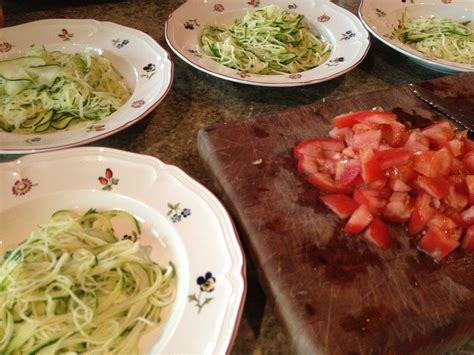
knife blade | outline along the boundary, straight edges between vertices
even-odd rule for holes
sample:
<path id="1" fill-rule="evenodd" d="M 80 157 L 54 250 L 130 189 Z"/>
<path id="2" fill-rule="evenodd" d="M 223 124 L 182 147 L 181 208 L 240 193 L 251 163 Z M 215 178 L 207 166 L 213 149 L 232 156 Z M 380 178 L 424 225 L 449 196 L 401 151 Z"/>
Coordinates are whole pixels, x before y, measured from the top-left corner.
<path id="1" fill-rule="evenodd" d="M 440 97 L 434 94 L 430 91 L 418 85 L 409 82 L 408 86 L 411 91 L 420 99 L 425 102 L 438 111 L 447 117 L 451 119 L 470 132 L 474 132 L 474 117 L 470 117 L 464 112 L 455 105 Z"/>

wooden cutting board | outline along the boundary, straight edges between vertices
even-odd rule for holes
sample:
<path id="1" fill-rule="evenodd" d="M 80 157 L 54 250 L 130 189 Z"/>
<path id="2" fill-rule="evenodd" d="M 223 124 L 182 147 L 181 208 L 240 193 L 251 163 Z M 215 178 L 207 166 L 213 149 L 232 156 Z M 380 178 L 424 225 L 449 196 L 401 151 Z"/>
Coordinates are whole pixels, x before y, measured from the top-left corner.
<path id="1" fill-rule="evenodd" d="M 359 236 L 348 235 L 342 232 L 343 223 L 318 200 L 319 192 L 298 173 L 292 150 L 297 143 L 314 136 L 326 137 L 330 127 L 330 118 L 345 112 L 368 109 L 377 105 L 398 114 L 401 120 L 416 126 L 424 126 L 441 117 L 428 106 L 414 97 L 406 86 L 402 86 L 335 101 L 306 106 L 279 113 L 265 115 L 235 123 L 211 126 L 200 131 L 198 142 L 199 153 L 206 165 L 224 202 L 229 208 L 243 233 L 243 242 L 257 266 L 261 282 L 266 292 L 274 301 L 292 340 L 294 351 L 303 354 L 398 354 L 403 353 L 436 354 L 461 346 L 474 336 L 474 255 L 467 255 L 459 249 L 439 265 L 415 249 L 413 241 L 400 226 L 392 225 L 390 231 L 394 241 L 392 248 L 385 252 L 370 245 Z M 474 74 L 463 74 L 422 83 L 436 94 L 461 106 L 474 117 Z"/>

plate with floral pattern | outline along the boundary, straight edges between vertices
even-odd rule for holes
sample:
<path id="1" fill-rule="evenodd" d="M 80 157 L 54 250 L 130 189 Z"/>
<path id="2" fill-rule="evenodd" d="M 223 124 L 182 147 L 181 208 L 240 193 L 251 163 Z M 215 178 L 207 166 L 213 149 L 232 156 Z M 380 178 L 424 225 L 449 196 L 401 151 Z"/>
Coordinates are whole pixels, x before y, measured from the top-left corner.
<path id="1" fill-rule="evenodd" d="M 370 46 L 369 35 L 358 18 L 348 11 L 326 0 L 228 0 L 188 0 L 173 12 L 166 23 L 165 34 L 167 42 L 174 52 L 184 61 L 198 69 L 219 78 L 245 84 L 261 86 L 278 87 L 287 87 L 308 85 L 326 81 L 342 75 L 356 67 L 365 57 Z M 204 54 L 200 45 L 202 30 L 205 25 L 231 25 L 236 20 L 240 20 L 247 14 L 269 5 L 276 5 L 285 10 L 304 15 L 305 22 L 313 33 L 318 33 L 333 46 L 330 55 L 327 60 L 317 67 L 300 73 L 273 75 L 264 75 L 245 73 L 229 68 L 216 62 L 211 58 Z"/>
<path id="2" fill-rule="evenodd" d="M 128 101 L 111 115 L 99 121 L 86 121 L 75 124 L 65 129 L 41 134 L 27 134 L 9 133 L 0 129 L 0 153 L 23 153 L 55 150 L 85 144 L 108 136 L 128 127 L 144 117 L 162 101 L 171 87 L 173 75 L 173 65 L 168 53 L 150 36 L 140 31 L 113 23 L 90 20 L 64 19 L 50 19 L 37 21 L 0 29 L 0 60 L 13 59 L 23 55 L 31 45 L 43 45 L 48 50 L 57 50 L 67 53 L 74 53 L 86 51 L 93 51 L 106 57 L 123 78 L 132 94 Z"/>
<path id="3" fill-rule="evenodd" d="M 164 164 L 156 158 L 107 148 L 84 147 L 27 155 L 17 160 L 0 164 L 1 193 L 0 198 L 0 255 L 23 240 L 39 225 L 46 222 L 51 214 L 58 210 L 67 209 L 86 211 L 91 207 L 98 210 L 119 209 L 132 213 L 141 224 L 142 232 L 137 238 L 139 243 L 149 254 L 153 261 L 163 265 L 171 261 L 176 268 L 177 280 L 177 295 L 173 305 L 167 308 L 160 324 L 140 340 L 140 353 L 223 354 L 229 350 L 235 337 L 242 312 L 246 291 L 245 263 L 242 248 L 230 217 L 218 199 L 205 188 L 176 167 Z"/>
<path id="4" fill-rule="evenodd" d="M 457 21 L 471 21 L 471 30 L 474 30 L 472 22 L 474 18 L 474 2 L 471 0 L 415 0 L 408 1 L 390 0 L 362 0 L 359 9 L 359 16 L 366 27 L 371 33 L 381 41 L 421 65 L 431 69 L 446 73 L 474 71 L 474 64 L 467 64 L 457 63 L 429 56 L 401 42 L 396 38 L 392 34 L 394 27 L 398 26 L 400 20 L 405 9 L 409 16 L 415 18 L 428 18 L 432 17 L 450 19 Z"/>

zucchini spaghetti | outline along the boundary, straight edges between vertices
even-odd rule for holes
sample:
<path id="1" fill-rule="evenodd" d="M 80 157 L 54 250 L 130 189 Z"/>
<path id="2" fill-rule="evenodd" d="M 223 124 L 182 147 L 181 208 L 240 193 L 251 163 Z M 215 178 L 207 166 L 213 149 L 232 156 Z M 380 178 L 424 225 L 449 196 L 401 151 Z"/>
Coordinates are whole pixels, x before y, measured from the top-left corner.
<path id="1" fill-rule="evenodd" d="M 123 211 L 116 210 L 99 212 L 91 210 L 82 215 L 72 211 L 66 210 L 54 213 L 49 220 L 13 250 L 6 252 L 0 265 L 0 354 L 52 354 L 60 352 L 87 353 L 118 353 L 128 354 L 137 353 L 139 337 L 150 327 L 160 322 L 160 315 L 164 307 L 173 303 L 176 291 L 174 266 L 170 264 L 164 268 L 151 261 L 134 239 L 140 232 L 140 226 L 133 216 Z M 125 218 L 131 221 L 134 229 L 133 236 L 120 241 L 114 233 L 110 219 L 115 217 Z"/>

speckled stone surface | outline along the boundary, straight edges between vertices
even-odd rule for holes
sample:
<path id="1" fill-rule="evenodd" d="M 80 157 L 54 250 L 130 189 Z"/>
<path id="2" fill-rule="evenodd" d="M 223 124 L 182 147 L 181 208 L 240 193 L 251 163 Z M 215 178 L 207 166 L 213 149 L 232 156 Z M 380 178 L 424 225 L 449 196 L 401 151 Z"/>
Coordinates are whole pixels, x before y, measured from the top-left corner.
<path id="1" fill-rule="evenodd" d="M 199 158 L 196 145 L 198 129 L 214 123 L 241 120 L 256 114 L 274 112 L 301 105 L 314 103 L 324 99 L 329 100 L 384 88 L 394 85 L 437 78 L 442 74 L 421 67 L 400 54 L 372 38 L 372 46 L 367 57 L 357 68 L 343 76 L 325 83 L 298 88 L 261 88 L 225 81 L 201 72 L 188 65 L 171 53 L 175 65 L 173 85 L 167 97 L 153 112 L 133 126 L 110 137 L 96 142 L 90 145 L 110 147 L 154 156 L 166 162 L 180 167 L 211 190 L 214 190 Z M 92 18 L 104 21 L 110 21 L 136 28 L 149 34 L 168 50 L 164 35 L 164 24 L 169 14 L 185 1 L 171 0 L 142 0 L 126 1 L 76 0 L 70 1 L 4 0 L 5 25 L 9 26 L 46 18 Z M 250 260 L 247 265 L 248 273 L 248 291 L 246 304 L 233 349 L 234 354 L 285 354 L 291 352 L 291 347 L 273 307 L 266 299 L 259 285 L 255 271 Z M 340 0 L 335 2 L 357 13 L 358 0 Z M 15 158 L 0 155 L 0 161 Z"/>

